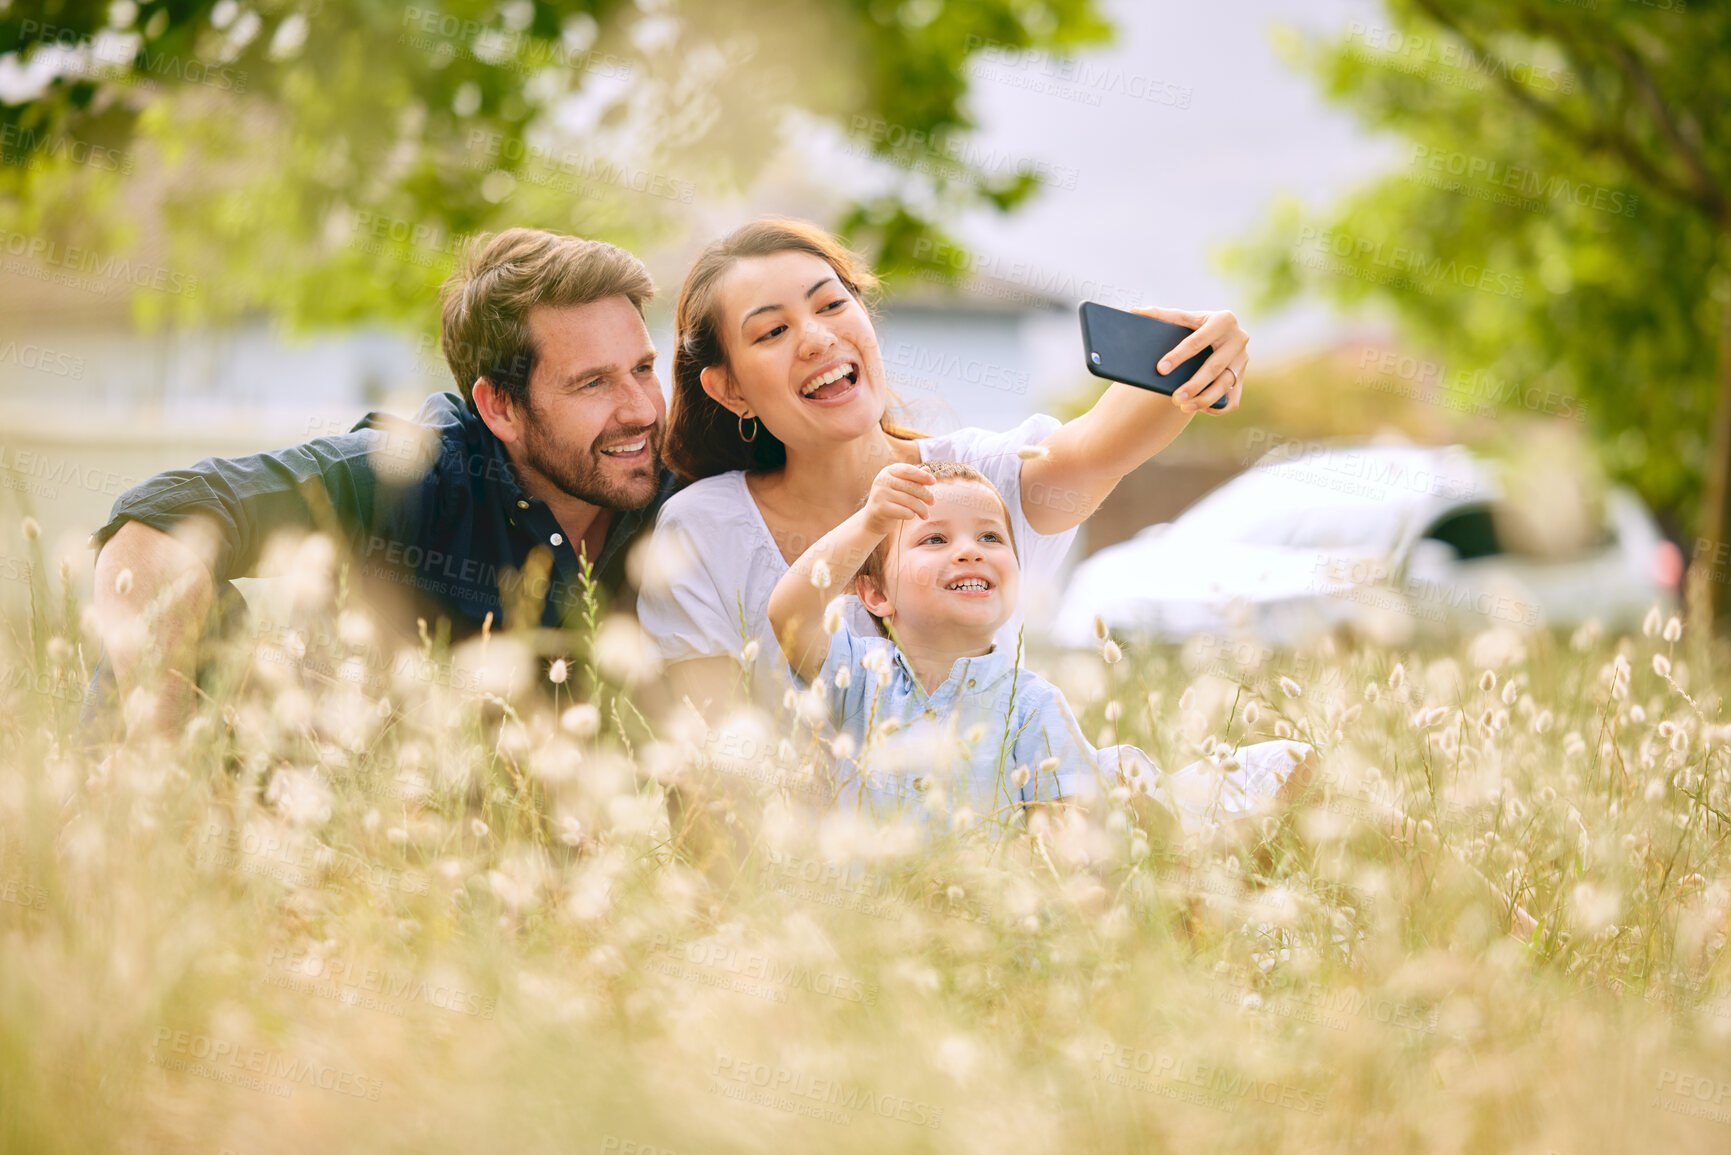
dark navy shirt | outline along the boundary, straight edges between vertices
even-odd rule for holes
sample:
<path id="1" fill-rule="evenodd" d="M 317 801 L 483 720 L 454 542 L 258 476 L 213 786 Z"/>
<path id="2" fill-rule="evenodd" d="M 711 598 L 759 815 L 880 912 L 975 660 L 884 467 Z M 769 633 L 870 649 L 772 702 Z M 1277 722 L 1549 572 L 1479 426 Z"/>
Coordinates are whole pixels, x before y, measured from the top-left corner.
<path id="1" fill-rule="evenodd" d="M 234 595 L 228 579 L 252 575 L 269 535 L 280 529 L 323 530 L 349 549 L 350 575 L 375 602 L 406 607 L 396 623 L 412 636 L 415 617 L 448 620 L 452 642 L 478 632 L 489 613 L 503 627 L 503 600 L 527 596 L 542 603 L 541 625 L 556 628 L 581 610 L 579 543 L 568 540 L 548 507 L 522 490 L 502 444 L 456 393 L 431 395 L 412 423 L 386 414 L 370 413 L 352 431 L 245 458 L 206 458 L 190 468 L 162 473 L 122 494 L 94 542 L 103 543 L 130 519 L 167 532 L 188 516 L 203 515 L 219 529 L 220 551 L 213 571 L 226 596 Z M 673 474 L 663 469 L 655 498 L 641 511 L 615 512 L 599 557 L 593 559 L 593 579 L 611 601 L 627 595 L 626 554 L 677 485 Z M 536 550 L 544 554 L 539 566 L 528 564 Z"/>

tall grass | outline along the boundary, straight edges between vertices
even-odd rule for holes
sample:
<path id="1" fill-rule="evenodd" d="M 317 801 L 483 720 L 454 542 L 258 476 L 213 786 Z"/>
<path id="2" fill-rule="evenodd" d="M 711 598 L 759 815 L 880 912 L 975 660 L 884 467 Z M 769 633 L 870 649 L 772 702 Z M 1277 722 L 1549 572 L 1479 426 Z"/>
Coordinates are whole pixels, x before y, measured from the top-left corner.
<path id="1" fill-rule="evenodd" d="M 1126 784 L 1093 813 L 1041 816 L 1032 835 L 983 821 L 938 838 L 824 807 L 813 759 L 765 718 L 740 716 L 710 730 L 681 715 L 643 719 L 658 679 L 630 630 L 598 620 L 587 636 L 496 635 L 464 652 L 384 655 L 356 609 L 313 604 L 226 654 L 200 716 L 175 740 L 84 747 L 71 694 L 94 653 L 77 605 L 43 585 L 31 621 L 16 623 L 0 759 L 0 1149 L 23 1152 L 580 1151 L 1720 1151 L 1731 1147 L 1731 1000 L 1722 999 L 1727 907 L 1727 674 L 1662 621 L 1635 637 L 1487 634 L 1432 653 L 1326 646 L 1253 666 L 1123 640 L 1124 660 L 1034 653 L 1031 663 L 1064 685 L 1091 736 L 1141 744 L 1169 767 L 1271 736 L 1299 736 L 1318 748 L 1323 774 L 1306 802 L 1238 829 L 1150 839 L 1131 821 Z M 699 865 L 683 835 L 693 813 L 737 844 Z M 1531 936 L 1510 932 L 1509 896 L 1539 922 Z M 551 649 L 568 658 L 563 683 L 545 680 Z"/>

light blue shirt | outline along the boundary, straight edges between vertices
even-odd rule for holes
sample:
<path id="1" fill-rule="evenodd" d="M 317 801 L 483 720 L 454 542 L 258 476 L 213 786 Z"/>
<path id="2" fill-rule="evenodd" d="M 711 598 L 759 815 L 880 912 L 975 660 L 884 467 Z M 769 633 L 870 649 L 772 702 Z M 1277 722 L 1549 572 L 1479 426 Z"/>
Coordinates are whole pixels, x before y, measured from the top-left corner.
<path id="1" fill-rule="evenodd" d="M 858 803 L 883 815 L 901 809 L 916 813 L 970 808 L 980 820 L 1011 820 L 1021 811 L 1019 805 L 1094 793 L 1096 757 L 1061 692 L 1045 679 L 1015 664 L 1015 654 L 998 645 L 985 656 L 957 659 L 945 681 L 928 696 L 904 654 L 887 637 L 861 637 L 844 628 L 835 633 L 816 684 L 826 698 L 838 743 L 837 772 L 842 803 Z M 1018 770 L 1026 770 L 1025 780 L 1017 786 Z"/>

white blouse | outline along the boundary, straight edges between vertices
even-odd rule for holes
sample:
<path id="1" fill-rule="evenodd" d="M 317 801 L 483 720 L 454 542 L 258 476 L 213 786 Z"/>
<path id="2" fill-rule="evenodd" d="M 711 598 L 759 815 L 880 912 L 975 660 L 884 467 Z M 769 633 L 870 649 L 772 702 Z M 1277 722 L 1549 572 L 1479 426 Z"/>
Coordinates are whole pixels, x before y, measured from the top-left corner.
<path id="1" fill-rule="evenodd" d="M 648 567 L 638 597 L 639 623 L 667 663 L 714 656 L 740 658 L 748 641 L 758 642 L 752 665 L 752 686 L 764 700 L 778 700 L 792 676 L 768 622 L 767 605 L 775 584 L 789 568 L 748 488 L 743 471 L 732 471 L 692 483 L 671 497 L 660 510 Z M 916 440 L 922 461 L 951 460 L 973 465 L 995 485 L 1008 507 L 1022 571 L 1021 602 L 994 640 L 1013 653 L 1025 614 L 1055 594 L 1060 569 L 1075 535 L 1074 528 L 1052 535 L 1038 533 L 1028 524 L 1023 508 L 1018 449 L 1044 441 L 1061 423 L 1049 415 L 1035 414 L 1005 433 L 971 428 Z M 864 637 L 877 634 L 876 626 L 856 597 L 848 596 L 849 628 Z"/>

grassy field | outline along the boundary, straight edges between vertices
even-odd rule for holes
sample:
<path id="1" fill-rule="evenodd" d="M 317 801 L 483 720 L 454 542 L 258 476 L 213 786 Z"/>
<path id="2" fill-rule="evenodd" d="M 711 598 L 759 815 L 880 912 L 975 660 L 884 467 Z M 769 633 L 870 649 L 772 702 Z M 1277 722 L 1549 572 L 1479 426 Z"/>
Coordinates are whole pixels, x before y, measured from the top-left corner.
<path id="1" fill-rule="evenodd" d="M 433 651 L 384 654 L 363 616 L 314 613 L 335 586 L 312 582 L 295 629 L 260 628 L 228 662 L 206 709 L 180 740 L 85 750 L 76 717 L 93 645 L 79 607 L 37 568 L 33 617 L 14 623 L 0 755 L 0 1150 L 26 1152 L 598 1151 L 603 1152 L 889 1151 L 1050 1152 L 1472 1151 L 1573 1153 L 1731 1149 L 1731 999 L 1726 997 L 1728 671 L 1656 616 L 1634 637 L 1481 634 L 1445 652 L 1392 652 L 1329 646 L 1245 665 L 1234 648 L 1123 646 L 1124 658 L 1036 654 L 1031 662 L 1066 688 L 1092 737 L 1140 743 L 1168 767 L 1274 735 L 1303 737 L 1320 753 L 1321 779 L 1295 808 L 1173 841 L 1139 833 L 1123 786 L 1096 813 L 1041 817 L 1033 834 L 963 817 L 938 844 L 825 807 L 811 749 L 784 742 L 770 719 L 740 716 L 717 728 L 637 716 L 657 686 L 638 639 L 614 625 L 576 637 L 552 684 L 525 640 L 502 634 L 450 661 Z M 669 815 L 668 786 L 720 800 L 700 811 L 741 849 L 698 867 Z M 1523 935 L 1511 899 L 1538 924 Z"/>

